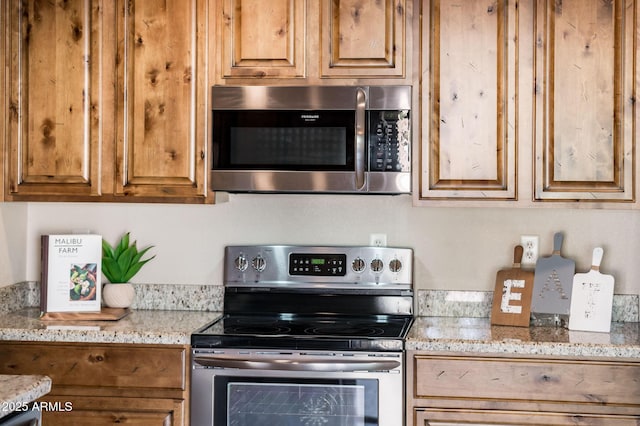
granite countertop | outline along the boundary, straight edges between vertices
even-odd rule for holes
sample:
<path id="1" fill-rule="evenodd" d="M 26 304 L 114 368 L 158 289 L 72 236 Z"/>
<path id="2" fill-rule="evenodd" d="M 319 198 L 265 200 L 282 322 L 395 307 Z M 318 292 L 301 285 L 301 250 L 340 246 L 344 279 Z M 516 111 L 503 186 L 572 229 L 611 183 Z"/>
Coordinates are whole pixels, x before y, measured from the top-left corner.
<path id="1" fill-rule="evenodd" d="M 492 326 L 489 318 L 423 317 L 417 317 L 411 329 L 406 342 L 406 349 L 411 350 L 420 350 L 442 352 L 466 352 L 472 354 L 503 354 L 543 356 L 598 357 L 617 358 L 640 358 L 640 322 L 613 322 L 610 333 L 604 333 L 573 331 L 560 327 L 526 327 Z"/>
<path id="2" fill-rule="evenodd" d="M 51 380 L 48 376 L 34 375 L 0 375 L 0 418 L 19 411 L 26 411 L 29 404 L 44 395 L 50 392 L 51 388 Z"/>
<path id="3" fill-rule="evenodd" d="M 150 344 L 189 344 L 191 333 L 219 317 L 220 313 L 216 312 L 161 310 L 134 310 L 122 319 L 115 321 L 41 321 L 39 308 L 26 308 L 0 316 L 0 340 L 25 341 L 45 341 L 68 342 Z"/>

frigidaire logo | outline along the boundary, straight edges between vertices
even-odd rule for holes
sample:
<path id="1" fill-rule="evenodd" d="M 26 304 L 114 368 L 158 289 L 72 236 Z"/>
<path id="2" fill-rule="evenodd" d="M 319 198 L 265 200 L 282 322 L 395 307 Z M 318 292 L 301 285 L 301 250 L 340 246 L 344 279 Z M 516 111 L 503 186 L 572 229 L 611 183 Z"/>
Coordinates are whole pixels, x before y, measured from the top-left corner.
<path id="1" fill-rule="evenodd" d="M 314 121 L 320 118 L 319 114 L 302 114 L 301 117 L 303 120 L 308 121 Z"/>

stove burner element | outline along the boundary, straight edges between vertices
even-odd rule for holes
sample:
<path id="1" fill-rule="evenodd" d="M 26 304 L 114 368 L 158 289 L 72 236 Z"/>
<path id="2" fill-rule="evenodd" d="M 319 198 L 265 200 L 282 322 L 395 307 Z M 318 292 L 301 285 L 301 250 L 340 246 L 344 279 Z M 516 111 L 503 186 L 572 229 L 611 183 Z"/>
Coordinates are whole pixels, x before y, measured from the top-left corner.
<path id="1" fill-rule="evenodd" d="M 243 325 L 229 326 L 225 326 L 223 331 L 227 334 L 260 335 L 285 335 L 290 333 L 291 329 L 288 327 L 277 325 L 265 325 L 251 324 L 253 325 L 241 326 Z"/>
<path id="2" fill-rule="evenodd" d="M 380 327 L 374 327 L 363 324 L 327 324 L 312 327 L 305 330 L 305 334 L 311 335 L 330 336 L 343 336 L 366 337 L 380 336 L 384 334 L 384 329 Z"/>

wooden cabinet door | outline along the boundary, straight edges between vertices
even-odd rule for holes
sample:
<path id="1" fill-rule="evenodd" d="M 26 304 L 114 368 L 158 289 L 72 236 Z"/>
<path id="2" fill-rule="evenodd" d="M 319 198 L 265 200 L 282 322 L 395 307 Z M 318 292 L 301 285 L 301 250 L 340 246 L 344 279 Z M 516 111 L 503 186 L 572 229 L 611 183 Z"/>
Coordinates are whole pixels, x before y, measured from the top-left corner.
<path id="1" fill-rule="evenodd" d="M 637 3 L 633 0 L 598 1 L 594 0 L 537 1 L 536 19 L 535 156 L 535 199 L 540 200 L 633 201 L 635 197 L 634 180 L 634 125 L 635 93 L 637 57 L 636 36 L 638 32 Z"/>
<path id="2" fill-rule="evenodd" d="M 306 50 L 305 39 L 306 0 L 216 0 L 215 11 L 216 40 L 210 39 L 210 43 L 216 42 L 221 79 L 250 78 L 305 78 L 305 54 Z"/>
<path id="3" fill-rule="evenodd" d="M 206 172 L 206 142 L 209 138 L 205 133 L 205 97 L 208 92 L 205 66 L 206 20 L 206 0 L 168 0 L 164 1 L 118 0 L 117 5 L 116 25 L 117 33 L 117 61 L 116 179 L 114 192 L 117 197 L 158 197 L 167 200 L 173 197 L 192 197 L 204 201 L 206 194 L 205 176 Z"/>
<path id="4" fill-rule="evenodd" d="M 8 110 L 7 111 L 8 100 L 8 96 L 5 73 L 8 62 L 9 54 L 8 49 L 6 49 L 8 37 L 8 20 L 9 2 L 0 2 L 0 46 L 4 46 L 0 53 L 0 147 L 0 164 L 5 164 L 5 132 Z M 0 171 L 0 200 L 4 200 L 4 165 Z"/>
<path id="5" fill-rule="evenodd" d="M 63 425 L 98 426 L 121 423 L 136 426 L 180 426 L 187 425 L 186 412 L 187 401 L 176 399 L 105 397 L 57 396 L 47 395 L 39 400 L 40 405 L 44 403 L 42 412 L 44 425 Z"/>
<path id="6" fill-rule="evenodd" d="M 109 48 L 105 42 L 102 2 L 98 0 L 70 0 L 62 2 L 29 1 L 2 2 L 2 7 L 10 13 L 5 19 L 9 29 L 8 36 L 8 59 L 6 80 L 8 84 L 6 117 L 2 118 L 7 126 L 5 193 L 8 200 L 32 199 L 32 195 L 54 200 L 67 195 L 95 197 L 101 195 L 101 174 L 100 151 L 102 146 L 110 142 L 103 140 L 102 128 L 105 104 L 99 93 L 106 75 L 101 68 L 100 51 Z"/>
<path id="7" fill-rule="evenodd" d="M 415 414 L 415 426 L 524 426 L 528 425 L 535 426 L 543 425 L 552 426 L 574 426 L 578 425 L 591 426 L 637 426 L 640 416 L 593 415 L 589 415 L 566 413 L 548 413 L 521 411 L 493 410 L 469 410 L 459 409 L 455 410 L 437 409 L 416 409 Z"/>
<path id="8" fill-rule="evenodd" d="M 516 88 L 518 73 L 517 49 L 527 47 L 520 46 L 517 31 L 519 8 L 516 0 L 489 2 L 478 0 L 431 0 L 423 4 L 422 56 L 423 96 L 420 183 L 420 199 L 445 199 L 449 198 L 514 200 L 517 196 L 516 167 L 516 131 L 517 127 Z"/>
<path id="9" fill-rule="evenodd" d="M 51 392 L 38 400 L 43 414 L 43 423 L 55 425 L 100 425 L 121 423 L 135 425 L 188 425 L 189 375 L 187 346 L 117 344 L 34 342 L 0 342 L 0 374 L 32 374 L 49 376 L 53 382 Z"/>
<path id="10" fill-rule="evenodd" d="M 407 26 L 407 2 L 403 0 L 322 0 L 320 32 L 322 44 L 321 51 L 322 77 L 364 77 L 368 78 L 405 77 L 405 61 Z"/>

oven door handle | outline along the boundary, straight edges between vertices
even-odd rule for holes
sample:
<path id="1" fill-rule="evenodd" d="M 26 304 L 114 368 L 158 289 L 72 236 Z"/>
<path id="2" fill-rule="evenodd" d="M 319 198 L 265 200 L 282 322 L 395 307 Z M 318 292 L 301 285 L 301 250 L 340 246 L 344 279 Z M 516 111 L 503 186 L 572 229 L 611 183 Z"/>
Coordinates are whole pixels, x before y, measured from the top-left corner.
<path id="1" fill-rule="evenodd" d="M 349 360 L 331 361 L 313 359 L 305 360 L 271 359 L 259 360 L 218 357 L 196 357 L 192 360 L 201 366 L 212 367 L 257 370 L 307 371 L 318 372 L 347 372 L 370 371 L 390 371 L 402 365 L 399 361 L 390 360 L 374 361 Z"/>
<path id="2" fill-rule="evenodd" d="M 356 190 L 362 190 L 365 186 L 365 162 L 366 158 L 365 151 L 365 128 L 366 116 L 365 112 L 366 106 L 366 94 L 363 88 L 358 88 L 356 94 L 355 136 L 355 146 L 354 151 L 355 159 L 355 182 Z"/>

